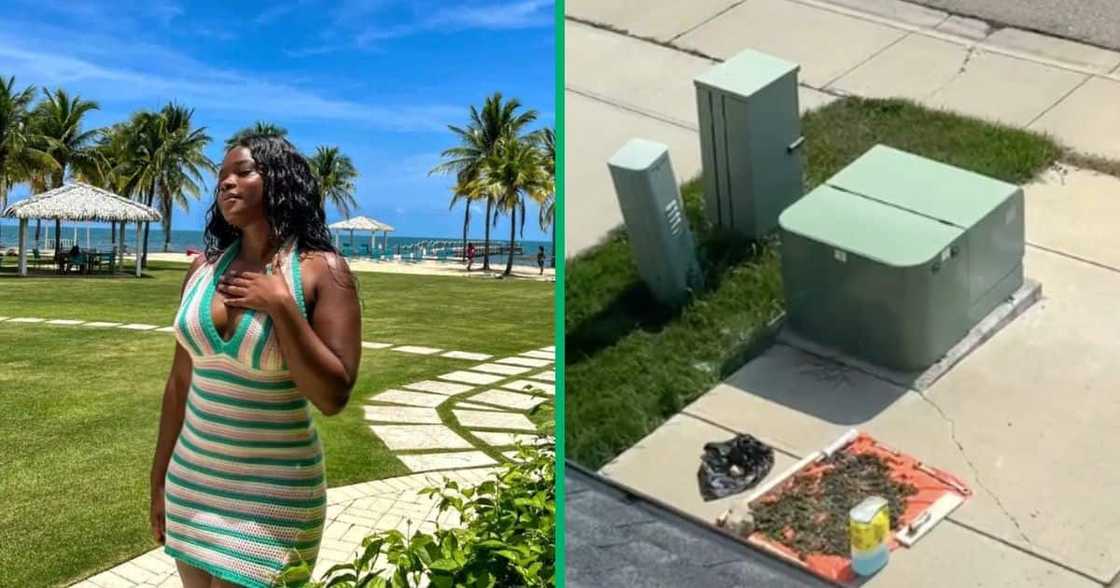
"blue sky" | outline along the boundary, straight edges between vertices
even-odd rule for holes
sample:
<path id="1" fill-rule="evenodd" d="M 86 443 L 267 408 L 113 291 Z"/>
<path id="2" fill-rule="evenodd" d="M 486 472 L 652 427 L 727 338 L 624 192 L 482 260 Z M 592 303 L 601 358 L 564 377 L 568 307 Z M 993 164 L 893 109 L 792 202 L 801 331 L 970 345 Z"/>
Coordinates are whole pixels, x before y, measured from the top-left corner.
<path id="1" fill-rule="evenodd" d="M 16 75 L 17 86 L 61 87 L 100 103 L 101 109 L 88 116 L 91 128 L 115 123 L 139 109 L 156 109 L 173 100 L 195 109 L 195 120 L 214 140 L 207 155 L 219 162 L 222 142 L 238 129 L 263 119 L 285 126 L 297 147 L 310 154 L 317 145 L 336 145 L 352 158 L 361 175 L 357 184 L 358 213 L 394 224 L 399 236 L 458 236 L 462 229 L 462 208 L 448 211 L 451 178 L 426 174 L 454 140 L 445 125 L 466 123 L 469 108 L 497 90 L 540 112 L 538 126 L 553 126 L 555 93 L 553 1 L 549 0 L 471 0 L 460 2 L 420 0 L 297 0 L 270 2 L 139 0 L 80 2 L 65 0 L 8 0 L 0 24 L 0 76 Z M 200 229 L 211 196 L 207 193 L 187 211 L 176 210 L 172 227 Z M 524 238 L 546 240 L 534 221 L 538 210 L 530 209 Z M 471 235 L 483 235 L 482 208 L 476 206 Z M 26 197 L 26 187 L 15 188 L 9 201 Z M 497 235 L 508 235 L 508 219 L 501 220 Z M 328 221 L 341 219 L 337 211 L 328 210 Z"/>

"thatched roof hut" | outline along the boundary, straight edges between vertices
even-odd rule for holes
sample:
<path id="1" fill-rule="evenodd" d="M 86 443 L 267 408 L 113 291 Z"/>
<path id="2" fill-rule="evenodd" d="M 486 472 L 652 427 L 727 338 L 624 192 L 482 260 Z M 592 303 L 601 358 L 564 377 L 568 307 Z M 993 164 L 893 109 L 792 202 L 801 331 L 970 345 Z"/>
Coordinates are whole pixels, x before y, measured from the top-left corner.
<path id="1" fill-rule="evenodd" d="M 163 220 L 161 213 L 153 208 L 97 187 L 82 183 L 70 183 L 58 188 L 35 195 L 11 205 L 1 213 L 0 217 L 20 219 L 19 262 L 20 275 L 26 275 L 26 240 L 27 224 L 30 219 L 50 219 L 56 221 L 56 225 L 62 221 L 137 222 L 137 242 L 140 241 L 140 223 Z M 141 275 L 141 262 L 138 256 L 136 267 L 137 276 Z"/>
<path id="2" fill-rule="evenodd" d="M 353 247 L 353 235 L 354 231 L 369 231 L 371 234 L 371 252 L 373 248 L 374 233 L 381 231 L 384 235 L 383 248 L 388 251 L 387 242 L 388 233 L 395 231 L 395 228 L 387 224 L 365 216 L 358 216 L 334 223 L 328 226 L 330 230 L 346 230 L 350 231 L 350 240 L 351 250 Z"/>
<path id="3" fill-rule="evenodd" d="M 162 220 L 162 214 L 153 208 L 102 189 L 83 183 L 71 183 L 55 189 L 35 195 L 11 205 L 6 209 L 0 215 L 7 218 L 32 219 L 51 219 L 69 221 L 78 221 L 153 222 Z"/>

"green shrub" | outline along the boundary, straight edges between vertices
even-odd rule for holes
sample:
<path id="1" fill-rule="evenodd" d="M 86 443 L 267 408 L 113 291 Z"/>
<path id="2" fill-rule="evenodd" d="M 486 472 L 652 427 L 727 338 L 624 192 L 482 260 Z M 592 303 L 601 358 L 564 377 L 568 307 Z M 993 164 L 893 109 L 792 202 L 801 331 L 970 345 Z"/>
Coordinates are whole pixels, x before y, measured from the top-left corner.
<path id="1" fill-rule="evenodd" d="M 445 479 L 442 487 L 427 487 L 419 493 L 439 499 L 440 514 L 452 509 L 460 515 L 461 527 L 438 528 L 432 533 L 416 532 L 409 537 L 396 529 L 365 537 L 361 554 L 352 562 L 332 566 L 318 582 L 311 579 L 311 566 L 305 561 L 282 570 L 278 586 L 285 588 L 378 588 L 382 587 L 407 588 L 419 586 L 425 577 L 434 588 L 515 586 L 550 587 L 555 585 L 554 553 L 555 503 L 555 452 L 551 439 L 541 444 L 536 446 L 519 446 L 517 457 L 505 465 L 490 479 L 475 487 L 462 487 L 454 481 Z"/>

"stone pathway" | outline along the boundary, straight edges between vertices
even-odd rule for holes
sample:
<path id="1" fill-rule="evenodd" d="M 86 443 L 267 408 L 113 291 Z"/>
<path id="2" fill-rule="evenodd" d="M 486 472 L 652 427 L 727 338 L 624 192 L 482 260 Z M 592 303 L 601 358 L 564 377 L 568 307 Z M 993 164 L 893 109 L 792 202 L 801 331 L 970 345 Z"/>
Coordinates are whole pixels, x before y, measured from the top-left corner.
<path id="1" fill-rule="evenodd" d="M 396 529 L 406 533 L 415 530 L 432 531 L 436 525 L 446 526 L 458 524 L 457 513 L 450 512 L 439 515 L 436 509 L 437 503 L 431 498 L 416 493 L 424 487 L 441 484 L 444 477 L 472 486 L 482 482 L 492 472 L 492 468 L 441 471 L 437 474 L 418 474 L 327 489 L 327 519 L 314 575 L 317 579 L 335 564 L 351 561 L 360 547 L 361 539 L 375 532 Z M 159 547 L 127 562 L 92 576 L 74 585 L 79 588 L 181 587 L 174 560 Z"/>
<path id="2" fill-rule="evenodd" d="M 549 346 L 440 375 L 436 379 L 420 381 L 384 391 L 372 397 L 363 410 L 372 431 L 411 471 L 418 472 L 496 465 L 498 456 L 511 452 L 519 442 L 532 442 L 536 427 L 526 413 L 552 401 L 555 392 L 553 367 L 554 349 Z"/>
<path id="3" fill-rule="evenodd" d="M 0 316 L 0 322 L 31 324 L 42 324 L 56 326 L 78 326 L 92 328 L 117 328 L 129 330 L 170 333 L 174 332 L 174 326 L 162 326 L 139 323 L 128 323 L 97 321 L 88 321 L 72 319 L 49 319 L 34 317 L 14 317 Z M 431 347 L 415 345 L 396 345 L 391 343 L 362 341 L 362 348 L 376 350 L 387 349 L 397 352 L 426 356 L 433 356 L 470 361 L 485 361 L 494 357 L 489 354 L 456 350 L 447 350 Z M 527 356 L 527 361 L 541 361 L 542 359 L 536 356 Z M 529 365 L 533 367 L 540 367 L 522 363 L 514 365 Z"/>

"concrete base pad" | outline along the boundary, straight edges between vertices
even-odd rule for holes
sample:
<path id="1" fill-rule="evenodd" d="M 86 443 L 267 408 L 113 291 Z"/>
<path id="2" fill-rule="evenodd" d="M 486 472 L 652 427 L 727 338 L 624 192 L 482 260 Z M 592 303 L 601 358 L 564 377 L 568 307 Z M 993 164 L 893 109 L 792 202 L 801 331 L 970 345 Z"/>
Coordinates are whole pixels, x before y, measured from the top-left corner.
<path id="1" fill-rule="evenodd" d="M 786 326 L 779 332 L 778 341 L 814 355 L 844 364 L 883 380 L 918 391 L 923 391 L 931 386 L 954 366 L 1038 301 L 1041 297 L 1041 283 L 1026 278 L 1021 287 L 1006 301 L 995 308 L 939 360 L 923 371 L 906 372 L 880 366 L 855 357 L 837 349 L 811 341 Z"/>

